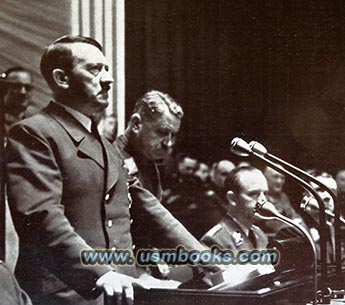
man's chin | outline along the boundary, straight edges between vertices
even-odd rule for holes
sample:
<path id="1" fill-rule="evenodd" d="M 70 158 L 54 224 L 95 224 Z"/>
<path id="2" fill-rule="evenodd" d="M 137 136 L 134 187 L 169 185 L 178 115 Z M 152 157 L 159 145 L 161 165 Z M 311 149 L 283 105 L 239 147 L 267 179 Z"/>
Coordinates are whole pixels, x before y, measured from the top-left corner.
<path id="1" fill-rule="evenodd" d="M 108 107 L 109 103 L 109 101 L 105 99 L 101 99 L 97 101 L 99 102 L 98 103 L 100 107 L 100 108 L 104 109 Z"/>

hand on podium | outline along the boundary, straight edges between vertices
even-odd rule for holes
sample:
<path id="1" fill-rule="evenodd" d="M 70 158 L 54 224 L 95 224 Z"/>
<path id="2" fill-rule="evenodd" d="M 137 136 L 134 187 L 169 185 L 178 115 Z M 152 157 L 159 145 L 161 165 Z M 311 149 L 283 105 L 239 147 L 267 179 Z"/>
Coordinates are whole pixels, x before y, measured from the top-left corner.
<path id="1" fill-rule="evenodd" d="M 132 305 L 134 300 L 134 292 L 133 287 L 140 287 L 146 289 L 151 288 L 143 282 L 138 279 L 113 271 L 109 271 L 99 278 L 96 283 L 96 287 L 103 289 L 105 294 L 106 304 L 122 304 L 122 298 L 124 294 L 128 305 Z M 113 301 L 116 300 L 116 303 Z"/>

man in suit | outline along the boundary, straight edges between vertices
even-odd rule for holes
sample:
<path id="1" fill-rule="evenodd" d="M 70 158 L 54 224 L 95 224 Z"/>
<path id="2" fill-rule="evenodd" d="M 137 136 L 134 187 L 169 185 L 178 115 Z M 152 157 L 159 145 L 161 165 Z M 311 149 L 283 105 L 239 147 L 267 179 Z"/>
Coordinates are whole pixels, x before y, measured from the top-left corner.
<path id="1" fill-rule="evenodd" d="M 268 243 L 268 239 L 264 232 L 258 227 L 253 224 L 256 219 L 254 212 L 255 204 L 260 200 L 265 200 L 268 189 L 267 182 L 261 171 L 252 167 L 247 166 L 234 169 L 224 181 L 224 187 L 226 191 L 226 195 L 229 205 L 229 211 L 216 226 L 212 228 L 202 237 L 201 241 L 209 246 L 217 245 L 220 247 L 229 249 L 236 253 L 241 250 L 264 249 Z"/>
<path id="2" fill-rule="evenodd" d="M 32 298 L 34 304 L 103 304 L 103 298 L 99 295 L 104 290 L 107 296 L 115 296 L 119 301 L 123 293 L 130 304 L 133 299 L 133 285 L 139 285 L 133 265 L 83 265 L 80 256 L 82 250 L 105 249 L 132 249 L 132 239 L 130 231 L 130 213 L 131 199 L 128 195 L 128 188 L 124 169 L 112 145 L 106 140 L 100 137 L 93 125 L 92 120 L 94 113 L 98 113 L 108 106 L 108 92 L 113 79 L 99 43 L 93 39 L 80 36 L 65 36 L 48 45 L 41 59 L 41 71 L 53 93 L 54 99 L 42 112 L 15 125 L 10 131 L 8 137 L 8 196 L 16 228 L 20 237 L 20 253 L 16 273 L 19 282 Z"/>

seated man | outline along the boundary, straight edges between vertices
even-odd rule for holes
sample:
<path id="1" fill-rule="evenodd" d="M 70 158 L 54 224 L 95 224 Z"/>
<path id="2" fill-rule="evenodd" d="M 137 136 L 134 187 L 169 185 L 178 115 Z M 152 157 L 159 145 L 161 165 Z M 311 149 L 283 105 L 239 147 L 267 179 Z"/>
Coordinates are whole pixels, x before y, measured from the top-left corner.
<path id="1" fill-rule="evenodd" d="M 265 248 L 268 242 L 267 236 L 260 228 L 254 225 L 256 218 L 254 214 L 254 207 L 259 199 L 264 199 L 268 190 L 266 179 L 260 170 L 252 167 L 242 167 L 234 169 L 224 181 L 224 187 L 227 191 L 226 195 L 229 205 L 229 211 L 222 219 L 219 223 L 210 230 L 201 238 L 201 242 L 209 246 L 217 245 L 222 248 L 226 248 L 236 252 L 240 250 L 248 250 Z"/>
<path id="2" fill-rule="evenodd" d="M 300 215 L 296 212 L 291 203 L 287 195 L 283 190 L 285 182 L 285 176 L 277 171 L 270 167 L 266 166 L 264 173 L 267 180 L 268 186 L 268 190 L 267 197 L 270 202 L 274 204 L 275 207 L 279 213 L 300 224 L 305 225 Z M 268 222 L 263 222 L 261 221 L 257 223 L 266 233 L 276 235 L 274 234 L 287 225 L 277 220 L 273 220 Z"/>
<path id="3" fill-rule="evenodd" d="M 174 205 L 176 201 L 180 201 L 181 198 L 188 197 L 192 188 L 199 182 L 195 178 L 195 173 L 198 164 L 198 160 L 194 158 L 187 154 L 180 154 L 177 163 L 177 172 L 172 175 L 167 184 L 168 184 L 164 192 L 164 201 L 167 206 Z"/>
<path id="4" fill-rule="evenodd" d="M 320 258 L 320 253 L 319 243 L 320 239 L 319 228 L 319 205 L 316 199 L 307 191 L 302 199 L 301 206 L 306 210 L 303 214 L 307 228 L 312 238 L 316 244 L 319 260 Z M 334 261 L 335 246 L 334 233 L 334 219 L 326 214 L 327 236 L 327 261 L 330 262 Z M 332 198 L 329 193 L 319 187 L 318 185 L 311 183 L 311 184 L 323 201 L 325 206 L 326 212 L 331 215 L 334 211 L 334 203 Z M 337 190 L 336 182 L 332 176 L 327 173 L 323 172 L 315 175 L 316 179 L 323 183 L 335 193 Z M 301 234 L 291 227 L 285 227 L 276 234 L 276 239 L 284 239 L 293 238 Z"/>
<path id="5" fill-rule="evenodd" d="M 224 180 L 235 167 L 234 163 L 228 160 L 220 160 L 222 161 L 215 162 L 212 166 L 210 173 L 210 187 L 214 193 L 214 195 L 216 198 L 218 207 L 221 213 L 227 213 L 228 209 L 228 206 L 226 198 L 226 192 L 224 188 Z"/>
<path id="6" fill-rule="evenodd" d="M 306 212 L 310 217 L 310 221 L 307 222 L 311 236 L 318 245 L 320 237 L 318 229 L 319 229 L 319 208 L 316 199 L 312 198 L 306 208 Z M 328 215 L 326 217 L 326 222 L 328 230 L 327 243 L 327 258 L 329 262 L 334 261 L 335 247 L 335 243 L 334 236 L 335 238 L 334 225 L 334 219 Z M 324 202 L 326 212 L 334 213 L 334 203 L 333 199 L 329 193 L 322 189 L 316 184 L 312 183 L 313 187 Z M 337 185 L 335 179 L 329 174 L 325 172 L 317 174 L 316 178 L 325 185 L 336 194 L 337 192 Z M 310 198 L 311 194 L 307 194 L 303 199 Z"/>

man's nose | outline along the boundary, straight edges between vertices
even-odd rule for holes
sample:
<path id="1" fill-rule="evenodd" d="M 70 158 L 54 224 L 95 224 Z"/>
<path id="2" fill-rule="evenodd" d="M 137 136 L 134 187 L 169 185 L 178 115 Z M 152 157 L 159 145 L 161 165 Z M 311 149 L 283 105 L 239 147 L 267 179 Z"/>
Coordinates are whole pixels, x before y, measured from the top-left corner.
<path id="1" fill-rule="evenodd" d="M 110 84 L 114 82 L 114 80 L 111 72 L 104 70 L 104 71 L 101 78 L 101 82 L 103 83 Z"/>
<path id="2" fill-rule="evenodd" d="M 22 85 L 20 88 L 19 93 L 23 95 L 26 95 L 28 92 L 27 88 L 25 87 L 27 86 Z"/>
<path id="3" fill-rule="evenodd" d="M 175 144 L 173 139 L 173 135 L 172 134 L 168 134 L 170 135 L 162 141 L 163 146 L 168 149 L 171 149 L 174 145 Z"/>
<path id="4" fill-rule="evenodd" d="M 258 198 L 258 202 L 262 203 L 266 201 L 267 201 L 267 200 L 266 196 L 264 192 L 261 192 Z"/>
<path id="5" fill-rule="evenodd" d="M 172 148 L 174 144 L 171 138 L 167 141 L 165 142 L 164 143 L 167 148 Z"/>

